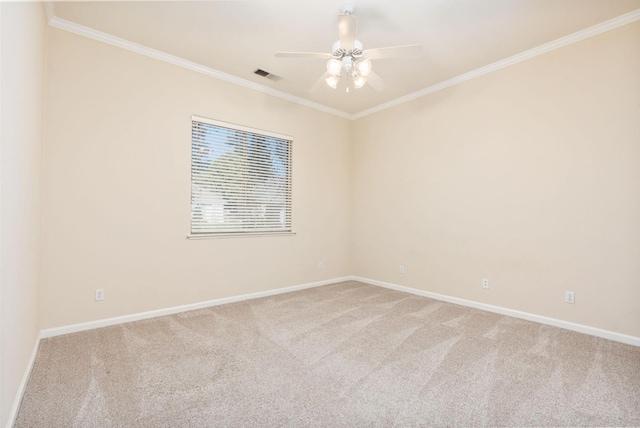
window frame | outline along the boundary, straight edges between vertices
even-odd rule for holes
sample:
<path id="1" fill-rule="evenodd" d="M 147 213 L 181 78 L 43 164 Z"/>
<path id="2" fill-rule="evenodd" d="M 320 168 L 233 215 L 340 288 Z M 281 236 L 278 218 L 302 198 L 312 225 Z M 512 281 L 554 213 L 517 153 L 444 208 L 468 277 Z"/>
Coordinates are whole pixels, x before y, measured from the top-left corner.
<path id="1" fill-rule="evenodd" d="M 293 192 L 293 139 L 291 136 L 228 122 L 221 121 L 200 116 L 192 115 L 190 122 L 190 129 L 189 160 L 190 166 L 189 193 L 190 197 L 189 202 L 189 232 L 186 238 L 192 240 L 249 237 L 274 237 L 295 235 L 294 225 Z M 193 222 L 193 147 L 194 140 L 192 133 L 194 122 L 243 132 L 265 137 L 269 137 L 287 141 L 288 143 L 288 190 L 290 221 L 288 230 L 264 231 L 243 231 L 199 233 L 194 233 Z"/>

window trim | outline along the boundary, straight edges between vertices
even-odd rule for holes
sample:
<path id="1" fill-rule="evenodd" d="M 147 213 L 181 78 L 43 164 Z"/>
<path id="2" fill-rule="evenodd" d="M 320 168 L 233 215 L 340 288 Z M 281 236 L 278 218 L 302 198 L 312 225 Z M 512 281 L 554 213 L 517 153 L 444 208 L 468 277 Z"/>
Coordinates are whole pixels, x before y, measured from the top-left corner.
<path id="1" fill-rule="evenodd" d="M 228 238 L 242 238 L 265 237 L 275 237 L 290 236 L 298 234 L 294 231 L 287 231 L 285 232 L 271 232 L 267 233 L 263 232 L 249 232 L 243 233 L 233 232 L 225 233 L 223 232 L 215 234 L 187 234 L 186 238 L 189 240 L 221 239 Z"/>
<path id="2" fill-rule="evenodd" d="M 293 137 L 289 136 L 290 135 L 281 134 L 256 128 L 249 127 L 229 122 L 225 122 L 202 117 L 201 116 L 191 115 L 191 122 L 195 121 L 215 126 L 227 128 L 231 128 L 237 130 L 250 133 L 256 133 L 267 136 L 284 140 L 293 141 Z"/>
<path id="3" fill-rule="evenodd" d="M 191 233 L 191 211 L 192 183 L 191 168 L 190 168 L 189 191 L 189 231 L 186 237 L 189 240 L 200 240 L 211 239 L 264 237 L 279 237 L 297 235 L 291 222 L 291 230 L 285 231 L 234 232 L 201 233 L 197 234 Z M 291 159 L 293 155 L 293 137 L 291 136 L 261 129 L 244 126 L 229 122 L 220 121 L 192 114 L 190 122 L 191 126 L 194 121 L 210 125 L 237 130 L 244 132 L 262 135 L 288 141 L 291 144 L 289 148 Z M 291 218 L 293 219 L 294 215 L 293 198 L 293 175 L 291 170 Z M 190 138 L 189 153 L 194 145 L 192 139 Z M 192 167 L 192 161 L 190 155 L 190 167 Z"/>

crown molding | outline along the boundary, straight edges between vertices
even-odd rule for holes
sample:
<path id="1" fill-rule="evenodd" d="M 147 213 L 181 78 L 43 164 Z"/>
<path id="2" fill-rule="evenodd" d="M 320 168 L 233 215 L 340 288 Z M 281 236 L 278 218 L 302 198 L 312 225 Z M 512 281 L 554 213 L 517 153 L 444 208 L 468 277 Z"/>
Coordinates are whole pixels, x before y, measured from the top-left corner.
<path id="1" fill-rule="evenodd" d="M 355 120 L 442 90 L 521 62 L 606 32 L 640 20 L 640 9 L 619 16 L 512 56 L 395 99 L 357 113 L 351 114 L 320 104 L 204 66 L 200 64 L 154 49 L 56 17 L 50 2 L 45 2 L 45 7 L 49 24 L 53 27 L 115 46 L 196 72 L 270 95 L 308 107 L 346 119 Z"/>
<path id="2" fill-rule="evenodd" d="M 531 49 L 444 81 L 415 92 L 409 94 L 352 115 L 352 121 L 430 94 L 487 74 L 549 52 L 637 21 L 640 20 L 640 8 L 631 12 L 603 22 Z"/>
<path id="3" fill-rule="evenodd" d="M 244 87 L 324 112 L 347 119 L 353 119 L 352 115 L 293 95 L 228 74 L 176 56 L 157 50 L 87 27 L 54 16 L 49 21 L 49 25 L 55 28 L 69 32 L 118 47 L 158 60 Z"/>

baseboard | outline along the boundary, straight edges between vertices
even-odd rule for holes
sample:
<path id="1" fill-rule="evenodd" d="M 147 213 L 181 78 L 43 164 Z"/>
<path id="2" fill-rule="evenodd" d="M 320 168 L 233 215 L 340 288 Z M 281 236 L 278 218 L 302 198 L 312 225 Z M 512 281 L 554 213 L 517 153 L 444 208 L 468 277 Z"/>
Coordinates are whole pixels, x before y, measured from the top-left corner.
<path id="1" fill-rule="evenodd" d="M 40 337 L 45 338 L 67 334 L 104 327 L 125 323 L 168 315 L 215 306 L 247 300 L 276 295 L 346 281 L 351 279 L 351 277 L 341 277 L 322 281 L 287 287 L 242 295 L 223 298 L 179 306 L 145 312 L 88 322 L 53 328 L 41 330 Z"/>
<path id="2" fill-rule="evenodd" d="M 40 334 L 40 338 L 46 338 L 125 323 L 179 313 L 187 311 L 275 295 L 352 280 L 434 299 L 504 315 L 549 325 L 640 347 L 640 338 L 571 322 L 507 308 L 440 294 L 386 282 L 355 276 L 347 276 L 332 279 L 260 292 L 218 299 L 123 316 L 71 325 L 42 330 Z M 35 350 L 31 359 L 35 359 Z"/>
<path id="3" fill-rule="evenodd" d="M 7 424 L 7 428 L 11 428 L 14 426 L 24 393 L 26 387 L 35 362 L 36 357 L 40 342 L 40 337 L 38 336 L 36 340 L 31 354 L 26 368 L 22 378 L 15 396 L 13 405 L 10 412 Z"/>
<path id="4" fill-rule="evenodd" d="M 426 291 L 399 285 L 356 276 L 353 276 L 349 279 L 373 285 L 404 292 L 464 306 L 470 307 L 539 323 L 553 326 L 577 332 L 599 337 L 640 347 L 640 337 L 636 337 L 575 323 L 516 310 L 449 296 Z"/>
<path id="5" fill-rule="evenodd" d="M 464 306 L 544 324 L 640 347 L 640 338 L 597 328 L 534 314 L 431 292 L 381 281 L 355 276 L 348 276 L 327 280 L 225 298 L 134 314 L 72 325 L 42 330 L 36 341 L 26 369 L 18 389 L 8 420 L 7 428 L 11 428 L 14 424 L 36 357 L 41 338 L 46 338 L 140 320 L 158 317 L 193 310 L 253 299 L 281 294 L 352 280 L 358 281 L 369 284 Z"/>

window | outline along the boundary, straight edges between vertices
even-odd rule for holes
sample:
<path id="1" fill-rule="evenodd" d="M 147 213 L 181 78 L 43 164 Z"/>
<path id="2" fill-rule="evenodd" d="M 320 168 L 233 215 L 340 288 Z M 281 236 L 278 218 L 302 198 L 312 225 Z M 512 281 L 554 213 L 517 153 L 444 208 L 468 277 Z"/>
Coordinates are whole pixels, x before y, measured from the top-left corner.
<path id="1" fill-rule="evenodd" d="M 292 233 L 291 209 L 292 205 L 291 168 L 291 157 L 292 141 L 290 137 L 193 116 L 192 121 L 191 190 L 191 237 Z"/>

